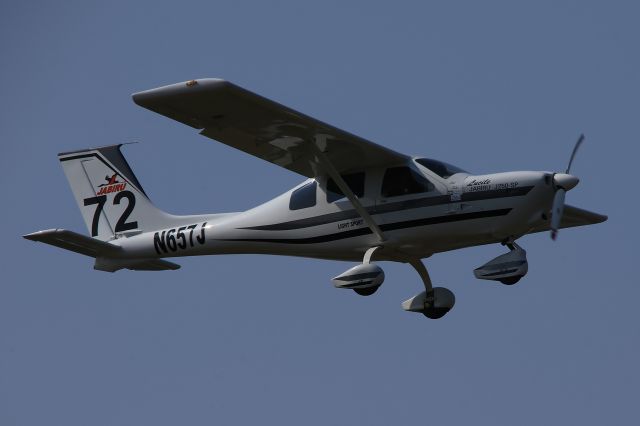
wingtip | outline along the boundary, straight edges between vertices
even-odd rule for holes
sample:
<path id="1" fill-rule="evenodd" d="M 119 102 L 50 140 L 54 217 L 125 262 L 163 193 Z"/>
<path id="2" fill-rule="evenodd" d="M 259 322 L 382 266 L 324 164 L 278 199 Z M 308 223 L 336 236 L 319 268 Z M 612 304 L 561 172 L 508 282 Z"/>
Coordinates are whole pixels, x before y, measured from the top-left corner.
<path id="1" fill-rule="evenodd" d="M 27 234 L 22 235 L 23 238 L 32 241 L 40 241 L 43 236 L 58 232 L 60 230 L 56 228 L 53 229 L 50 229 L 37 231 Z"/>
<path id="2" fill-rule="evenodd" d="M 162 97 L 185 93 L 188 91 L 201 90 L 203 89 L 221 85 L 228 84 L 226 80 L 218 78 L 202 78 L 198 79 L 194 79 L 150 89 L 144 91 L 136 92 L 131 95 L 134 102 L 138 105 L 147 108 L 149 102 L 159 97 Z"/>

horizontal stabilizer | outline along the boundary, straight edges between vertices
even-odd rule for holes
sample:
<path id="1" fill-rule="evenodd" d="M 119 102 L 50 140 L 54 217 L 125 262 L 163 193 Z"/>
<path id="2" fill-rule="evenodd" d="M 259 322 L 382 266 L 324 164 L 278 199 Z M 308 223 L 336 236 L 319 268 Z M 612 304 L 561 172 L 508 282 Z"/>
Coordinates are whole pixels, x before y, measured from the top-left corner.
<path id="1" fill-rule="evenodd" d="M 600 223 L 605 221 L 609 218 L 605 215 L 578 208 L 573 206 L 566 205 L 561 223 L 562 228 L 568 227 L 588 225 Z"/>
<path id="2" fill-rule="evenodd" d="M 565 205 L 564 212 L 560 224 L 560 228 L 565 228 L 589 225 L 600 223 L 605 221 L 609 218 L 605 215 L 604 215 L 568 205 Z M 550 227 L 550 222 L 545 222 L 533 228 L 530 233 L 549 231 Z"/>
<path id="3" fill-rule="evenodd" d="M 28 234 L 23 236 L 26 239 L 40 242 L 48 244 L 78 253 L 95 258 L 100 257 L 105 257 L 117 255 L 121 251 L 120 247 L 71 231 L 63 229 L 49 229 Z"/>
<path id="4" fill-rule="evenodd" d="M 173 270 L 179 269 L 180 265 L 161 259 L 137 259 L 117 258 L 122 255 L 122 248 L 118 246 L 68 230 L 60 229 L 50 229 L 36 232 L 22 236 L 26 239 L 44 243 L 85 255 L 96 259 L 94 269 L 103 271 L 112 272 L 123 269 L 146 271 Z"/>

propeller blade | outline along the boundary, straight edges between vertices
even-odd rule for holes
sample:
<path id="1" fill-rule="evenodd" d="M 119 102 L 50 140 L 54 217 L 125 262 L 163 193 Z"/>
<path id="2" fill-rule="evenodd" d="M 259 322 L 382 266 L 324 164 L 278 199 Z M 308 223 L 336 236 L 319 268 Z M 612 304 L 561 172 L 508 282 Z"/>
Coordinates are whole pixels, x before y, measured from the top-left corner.
<path id="1" fill-rule="evenodd" d="M 581 134 L 578 139 L 575 145 L 570 158 L 565 174 L 569 174 L 570 169 L 575 156 L 580 146 L 583 142 L 585 138 L 584 134 Z"/>
<path id="2" fill-rule="evenodd" d="M 558 231 L 562 217 L 564 209 L 565 194 L 566 192 L 564 189 L 560 188 L 555 192 L 551 214 L 551 236 L 552 240 L 556 241 Z"/>

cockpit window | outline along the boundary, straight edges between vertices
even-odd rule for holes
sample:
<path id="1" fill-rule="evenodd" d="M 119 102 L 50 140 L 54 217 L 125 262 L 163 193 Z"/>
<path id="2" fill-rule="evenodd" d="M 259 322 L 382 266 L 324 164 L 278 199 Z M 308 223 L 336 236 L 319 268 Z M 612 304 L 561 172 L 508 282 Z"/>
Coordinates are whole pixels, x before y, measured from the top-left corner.
<path id="1" fill-rule="evenodd" d="M 342 178 L 354 194 L 359 198 L 363 197 L 364 193 L 365 172 L 359 172 L 351 174 L 341 175 Z M 333 179 L 329 179 L 326 186 L 327 192 L 327 202 L 331 203 L 345 197 L 345 196 Z"/>
<path id="2" fill-rule="evenodd" d="M 446 179 L 455 174 L 460 173 L 469 173 L 457 167 L 444 162 L 426 158 L 420 158 L 415 161 L 425 167 L 439 176 L 444 179 Z"/>
<path id="3" fill-rule="evenodd" d="M 420 174 L 407 166 L 388 168 L 385 172 L 382 185 L 381 192 L 382 197 L 391 197 L 417 193 L 429 192 L 435 189 L 433 184 Z"/>
<path id="4" fill-rule="evenodd" d="M 312 181 L 297 189 L 292 192 L 289 206 L 290 210 L 297 210 L 312 207 L 316 205 L 316 197 L 317 183 L 316 181 Z"/>

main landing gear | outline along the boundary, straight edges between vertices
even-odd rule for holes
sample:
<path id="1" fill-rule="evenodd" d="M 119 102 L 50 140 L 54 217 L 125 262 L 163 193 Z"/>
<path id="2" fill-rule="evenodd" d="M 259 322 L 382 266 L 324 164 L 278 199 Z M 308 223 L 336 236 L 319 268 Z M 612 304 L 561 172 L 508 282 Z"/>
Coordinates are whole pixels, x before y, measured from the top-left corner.
<path id="1" fill-rule="evenodd" d="M 332 280 L 336 288 L 351 289 L 361 296 L 368 296 L 374 294 L 382 284 L 385 278 L 384 271 L 378 266 L 370 261 L 373 254 L 379 247 L 377 246 L 367 250 L 364 256 L 363 263 L 354 267 L 335 277 Z"/>
<path id="2" fill-rule="evenodd" d="M 455 295 L 449 290 L 442 287 L 433 287 L 427 270 L 421 260 L 415 259 L 408 262 L 416 269 L 422 280 L 426 290 L 402 303 L 402 308 L 407 311 L 421 313 L 432 319 L 439 319 L 452 309 L 455 303 Z M 382 284 L 385 277 L 384 272 L 379 266 L 370 262 L 373 254 L 379 247 L 371 247 L 364 255 L 363 263 L 348 270 L 332 279 L 335 288 L 352 289 L 359 295 L 366 296 L 374 294 Z"/>
<path id="3" fill-rule="evenodd" d="M 405 311 L 418 312 L 431 319 L 437 319 L 441 318 L 452 309 L 455 303 L 455 296 L 449 289 L 442 287 L 433 287 L 430 277 L 426 268 L 420 259 L 416 259 L 409 262 L 419 274 L 423 281 L 425 287 L 425 291 L 403 302 L 402 307 Z"/>

